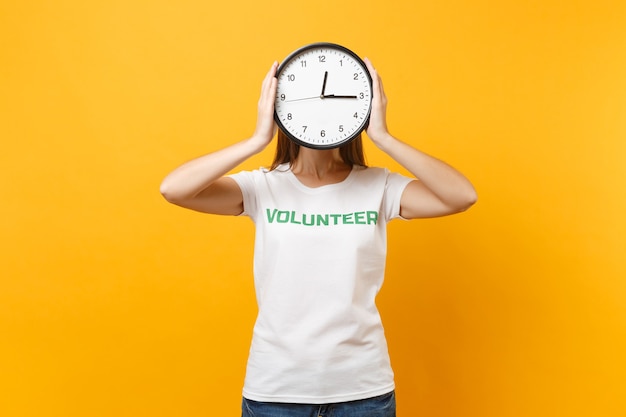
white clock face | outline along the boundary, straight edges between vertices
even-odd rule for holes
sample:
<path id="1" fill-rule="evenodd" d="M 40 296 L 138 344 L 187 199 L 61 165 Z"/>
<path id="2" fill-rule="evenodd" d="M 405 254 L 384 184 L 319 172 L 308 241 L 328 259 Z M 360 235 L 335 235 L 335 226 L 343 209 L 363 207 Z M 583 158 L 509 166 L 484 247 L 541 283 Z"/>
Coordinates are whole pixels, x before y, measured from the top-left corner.
<path id="1" fill-rule="evenodd" d="M 288 57 L 281 65 L 277 73 L 278 85 L 275 106 L 275 118 L 280 128 L 294 141 L 304 146 L 320 149 L 333 148 L 346 143 L 358 135 L 367 124 L 370 114 L 372 93 L 370 76 L 364 64 L 356 55 L 342 46 L 331 44 L 312 44 L 299 49 Z"/>

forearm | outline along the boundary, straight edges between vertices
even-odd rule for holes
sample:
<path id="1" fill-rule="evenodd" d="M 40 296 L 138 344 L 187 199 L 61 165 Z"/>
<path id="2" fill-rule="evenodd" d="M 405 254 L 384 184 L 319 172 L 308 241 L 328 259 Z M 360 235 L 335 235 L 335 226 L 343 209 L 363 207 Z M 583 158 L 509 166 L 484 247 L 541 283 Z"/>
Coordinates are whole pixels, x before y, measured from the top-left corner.
<path id="1" fill-rule="evenodd" d="M 259 146 L 258 141 L 253 137 L 217 151 L 192 160 L 178 167 L 165 177 L 161 184 L 160 191 L 168 201 L 176 201 L 190 199 L 196 196 L 220 178 L 249 158 L 262 150 L 264 146 Z"/>
<path id="2" fill-rule="evenodd" d="M 262 85 L 258 106 L 257 124 L 253 135 L 249 138 L 223 149 L 195 159 L 184 164 L 173 171 L 164 179 L 161 185 L 161 192 L 168 201 L 175 202 L 188 201 L 192 200 L 226 174 L 250 157 L 262 151 L 271 141 L 274 136 L 276 128 L 273 118 L 275 96 L 277 81 L 274 75 L 279 64 L 275 61 L 266 75 Z M 209 211 L 214 208 L 210 206 Z"/>
<path id="3" fill-rule="evenodd" d="M 461 173 L 450 165 L 419 150 L 403 142 L 388 133 L 376 140 L 377 146 L 405 168 L 440 200 L 449 207 L 457 209 L 465 209 L 476 201 L 476 192 L 470 181 Z"/>

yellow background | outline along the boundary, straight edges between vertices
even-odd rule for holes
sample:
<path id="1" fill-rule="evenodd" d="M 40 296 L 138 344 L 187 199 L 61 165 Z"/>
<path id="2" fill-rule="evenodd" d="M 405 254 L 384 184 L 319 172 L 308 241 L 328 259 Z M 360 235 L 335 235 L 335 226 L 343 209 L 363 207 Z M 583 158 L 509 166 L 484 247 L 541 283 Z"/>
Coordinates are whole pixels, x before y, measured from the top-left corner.
<path id="1" fill-rule="evenodd" d="M 260 83 L 269 66 L 303 44 L 319 41 L 338 42 L 373 60 L 383 78 L 389 101 L 389 124 L 393 134 L 450 163 L 468 175 L 479 190 L 479 203 L 467 213 L 447 218 L 390 224 L 388 278 L 379 299 L 397 378 L 399 416 L 626 416 L 626 13 L 624 0 L 495 0 L 305 2 L 291 1 L 3 1 L 0 5 L 0 223 L 2 242 L 0 293 L 0 416 L 13 416 L 236 416 L 255 309 L 251 275 L 253 224 L 247 219 L 206 216 L 168 205 L 157 192 L 163 175 L 184 161 L 243 139 L 253 132 Z M 368 163 L 405 171 L 367 143 Z M 273 147 L 242 166 L 250 169 L 270 163 Z"/>

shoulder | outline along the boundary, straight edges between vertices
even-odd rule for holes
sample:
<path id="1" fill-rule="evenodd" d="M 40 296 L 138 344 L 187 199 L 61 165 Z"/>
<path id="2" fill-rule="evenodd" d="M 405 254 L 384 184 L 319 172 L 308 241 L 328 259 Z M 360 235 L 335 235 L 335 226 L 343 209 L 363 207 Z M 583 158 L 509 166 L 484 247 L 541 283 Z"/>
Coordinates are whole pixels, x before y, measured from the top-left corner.
<path id="1" fill-rule="evenodd" d="M 385 167 L 359 167 L 359 171 L 357 173 L 360 182 L 366 183 L 372 186 L 378 184 L 384 188 L 386 193 L 390 192 L 397 193 L 402 193 L 408 184 L 415 180 L 415 178 L 406 176 L 396 172 L 391 171 Z"/>
<path id="2" fill-rule="evenodd" d="M 387 175 L 389 171 L 385 168 L 381 167 L 373 167 L 354 165 L 353 170 L 357 175 L 365 177 L 374 177 Z"/>
<path id="3" fill-rule="evenodd" d="M 227 175 L 227 176 L 236 180 L 243 178 L 258 178 L 263 177 L 267 175 L 271 175 L 277 170 L 271 170 L 267 168 L 263 167 L 259 167 L 258 169 L 237 171 L 238 172 Z"/>
<path id="4" fill-rule="evenodd" d="M 391 177 L 401 176 L 403 175 L 395 173 L 384 167 L 368 167 L 356 166 L 353 168 L 357 176 L 364 180 L 376 180 L 387 181 Z"/>
<path id="5" fill-rule="evenodd" d="M 272 169 L 265 167 L 259 167 L 258 169 L 250 170 L 244 170 L 230 176 L 241 175 L 247 175 L 260 176 L 258 177 L 265 176 L 279 176 L 286 173 L 290 172 L 290 168 L 289 164 L 279 164 L 276 168 Z"/>
<path id="6" fill-rule="evenodd" d="M 262 184 L 267 184 L 282 180 L 288 177 L 289 167 L 287 164 L 283 164 L 272 170 L 262 167 L 252 170 L 244 170 L 228 175 L 228 178 L 232 179 L 242 188 L 256 187 Z"/>

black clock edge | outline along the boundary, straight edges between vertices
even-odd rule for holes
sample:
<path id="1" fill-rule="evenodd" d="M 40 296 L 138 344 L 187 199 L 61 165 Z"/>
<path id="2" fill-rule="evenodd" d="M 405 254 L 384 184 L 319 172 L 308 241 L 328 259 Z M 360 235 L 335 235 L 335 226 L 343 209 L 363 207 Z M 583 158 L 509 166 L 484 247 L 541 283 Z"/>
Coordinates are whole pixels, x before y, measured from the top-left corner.
<path id="1" fill-rule="evenodd" d="M 278 66 L 275 76 L 277 79 L 284 69 L 285 65 L 295 57 L 300 54 L 310 49 L 325 47 L 336 48 L 350 55 L 360 63 L 366 69 L 365 73 L 370 85 L 370 91 L 372 91 L 372 97 L 370 99 L 370 105 L 364 122 L 360 129 L 348 138 L 340 142 L 329 145 L 315 145 L 302 141 L 290 133 L 284 126 L 275 109 L 274 112 L 274 119 L 279 129 L 291 140 L 300 145 L 311 149 L 322 150 L 332 149 L 340 147 L 350 142 L 360 135 L 369 125 L 369 121 L 371 113 L 371 100 L 373 100 L 373 90 L 372 90 L 373 82 L 370 74 L 364 61 L 354 52 L 348 48 L 342 45 L 330 42 L 314 42 L 298 48 L 290 53 Z"/>

